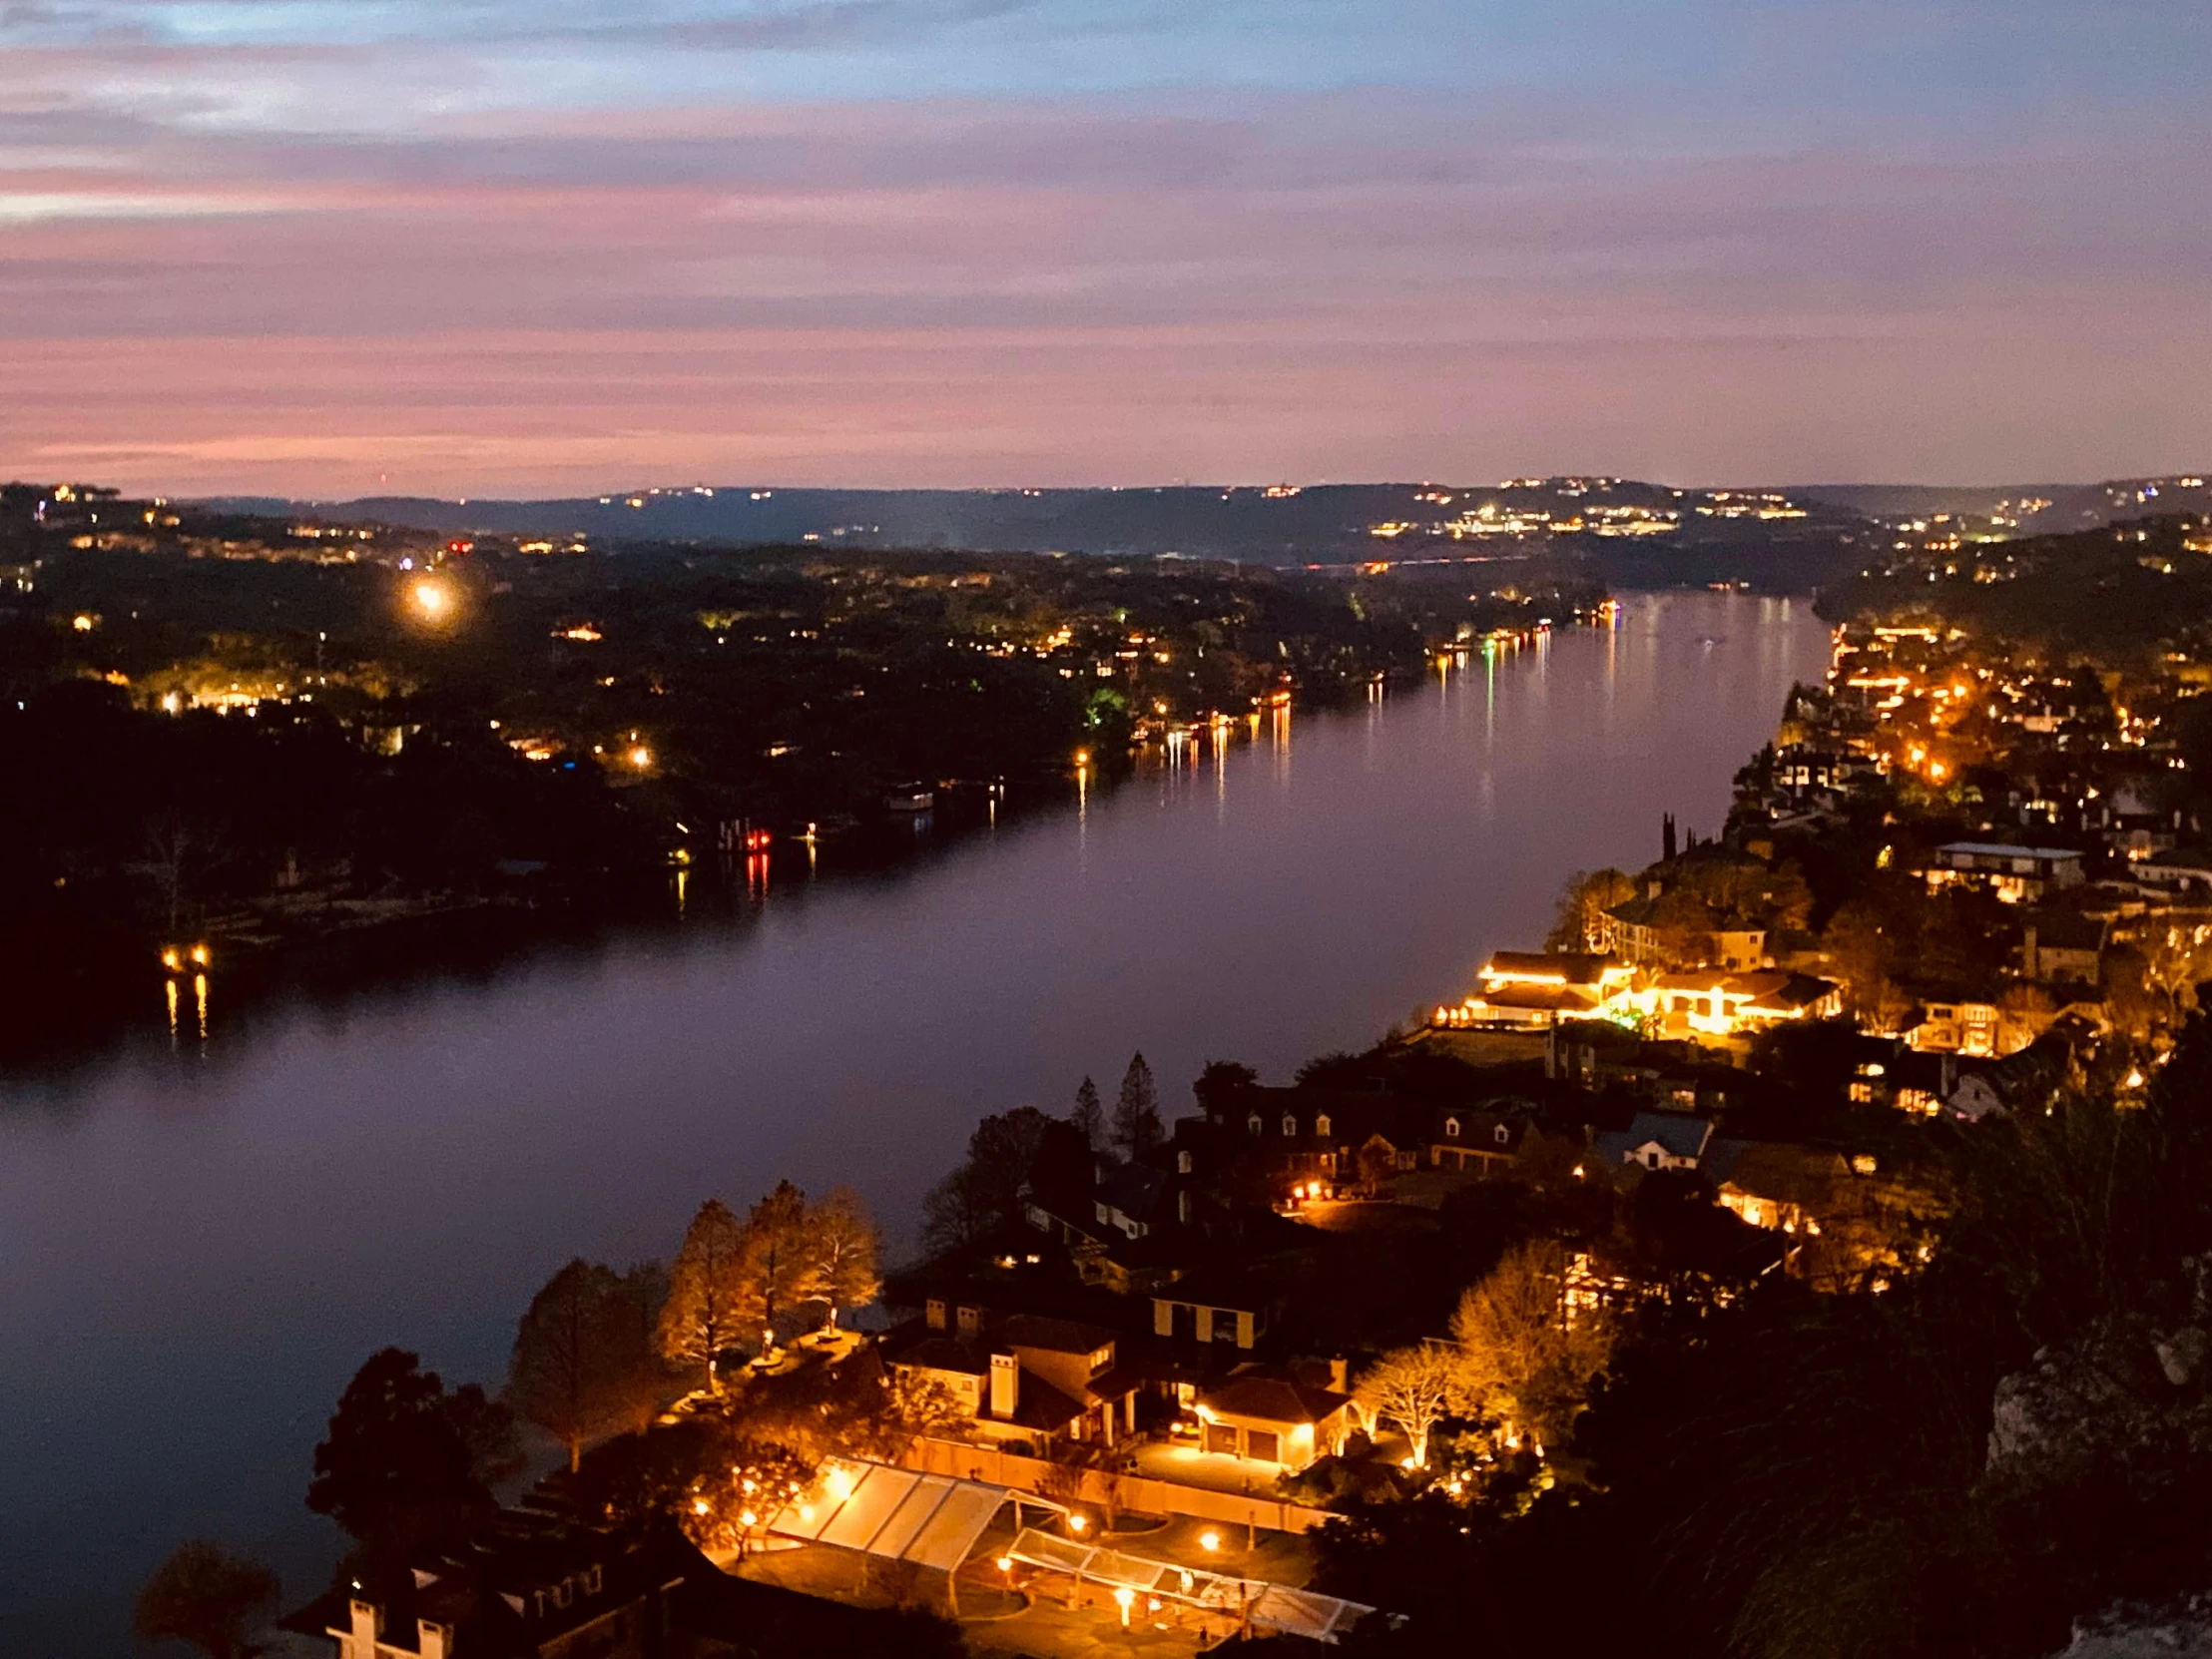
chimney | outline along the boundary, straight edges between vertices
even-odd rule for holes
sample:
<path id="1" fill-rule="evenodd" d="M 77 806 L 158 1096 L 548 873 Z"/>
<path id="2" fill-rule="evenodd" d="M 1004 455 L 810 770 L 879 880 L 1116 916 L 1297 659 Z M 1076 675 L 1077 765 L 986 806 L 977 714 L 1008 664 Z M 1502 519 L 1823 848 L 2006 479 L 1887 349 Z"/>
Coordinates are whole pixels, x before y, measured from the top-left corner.
<path id="1" fill-rule="evenodd" d="M 345 1651 L 345 1659 L 374 1659 L 378 1634 L 382 1623 L 380 1610 L 372 1604 L 355 1598 L 349 1604 L 351 1633 L 349 1643 Z"/>
<path id="2" fill-rule="evenodd" d="M 973 1306 L 961 1305 L 956 1308 L 955 1314 L 957 1329 L 961 1336 L 968 1337 L 979 1334 L 981 1323 L 981 1308 Z"/>
<path id="3" fill-rule="evenodd" d="M 2031 920 L 2024 928 L 2022 952 L 2022 971 L 2029 980 L 2038 979 L 2038 929 Z"/>
<path id="4" fill-rule="evenodd" d="M 1347 1359 L 1341 1356 L 1333 1358 L 1329 1361 L 1330 1373 L 1330 1387 L 1333 1392 L 1349 1393 L 1349 1365 Z"/>
<path id="5" fill-rule="evenodd" d="M 451 1627 L 425 1619 L 417 1619 L 419 1659 L 450 1659 L 453 1633 Z"/>
<path id="6" fill-rule="evenodd" d="M 1019 1361 L 1014 1355 L 993 1353 L 991 1357 L 989 1407 L 990 1414 L 994 1419 L 1011 1420 L 1018 1406 L 1019 1381 Z"/>
<path id="7" fill-rule="evenodd" d="M 946 1304 L 943 1298 L 928 1298 L 925 1305 L 925 1318 L 927 1327 L 932 1330 L 943 1331 L 946 1327 Z"/>

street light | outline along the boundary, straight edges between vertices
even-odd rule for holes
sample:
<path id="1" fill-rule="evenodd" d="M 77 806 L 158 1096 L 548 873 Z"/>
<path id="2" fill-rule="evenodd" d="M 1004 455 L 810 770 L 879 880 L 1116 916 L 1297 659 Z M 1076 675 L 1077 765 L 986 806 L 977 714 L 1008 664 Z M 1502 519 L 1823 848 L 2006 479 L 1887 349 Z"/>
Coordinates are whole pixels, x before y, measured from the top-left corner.
<path id="1" fill-rule="evenodd" d="M 434 622 L 442 620 L 450 609 L 452 598 L 442 583 L 426 578 L 417 581 L 412 585 L 410 596 L 415 607 L 425 619 Z"/>

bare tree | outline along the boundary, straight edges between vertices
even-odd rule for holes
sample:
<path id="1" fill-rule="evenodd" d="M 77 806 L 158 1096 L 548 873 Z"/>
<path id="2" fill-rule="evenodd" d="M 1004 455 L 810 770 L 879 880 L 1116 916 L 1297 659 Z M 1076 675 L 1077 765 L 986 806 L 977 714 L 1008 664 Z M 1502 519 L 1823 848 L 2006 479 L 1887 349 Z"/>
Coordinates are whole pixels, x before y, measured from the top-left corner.
<path id="1" fill-rule="evenodd" d="M 655 1283 L 652 1294 L 634 1278 L 617 1277 L 606 1265 L 571 1260 L 539 1293 L 518 1326 L 505 1397 L 513 1411 L 552 1433 L 568 1449 L 571 1473 L 578 1468 L 582 1446 L 593 1438 L 636 1423 L 641 1413 L 657 1405 L 665 1379 L 650 1324 L 666 1289 Z"/>
<path id="2" fill-rule="evenodd" d="M 1452 1333 L 1460 1348 L 1461 1381 L 1469 1396 L 1514 1425 L 1549 1441 L 1561 1440 L 1586 1401 L 1590 1385 L 1609 1358 L 1612 1342 L 1611 1320 L 1596 1310 L 1570 1318 L 1565 1295 L 1566 1255 L 1554 1241 L 1535 1241 L 1507 1254 L 1487 1278 L 1464 1293 L 1452 1321 Z"/>
<path id="3" fill-rule="evenodd" d="M 764 1354 L 776 1346 L 776 1320 L 781 1312 L 821 1294 L 816 1266 L 810 1248 L 810 1217 L 804 1193 L 786 1179 L 753 1206 L 745 1223 L 739 1277 L 739 1302 L 753 1329 L 761 1333 Z"/>
<path id="4" fill-rule="evenodd" d="M 860 1197 L 849 1187 L 839 1186 L 810 1212 L 807 1223 L 810 1269 L 814 1291 L 828 1303 L 830 1330 L 836 1330 L 839 1309 L 858 1309 L 873 1302 L 881 1289 L 877 1270 L 880 1250 L 879 1232 Z"/>
<path id="5" fill-rule="evenodd" d="M 263 1564 L 206 1539 L 193 1539 L 179 1546 L 156 1570 L 140 1592 L 134 1612 L 134 1633 L 142 1643 L 181 1641 L 197 1647 L 211 1659 L 248 1659 L 264 1650 L 247 1638 L 248 1626 L 267 1614 L 277 1598 L 280 1586 L 275 1573 Z"/>
<path id="6" fill-rule="evenodd" d="M 1449 1413 L 1460 1392 L 1461 1367 L 1450 1351 L 1426 1344 L 1388 1352 L 1362 1376 L 1355 1392 L 1370 1420 L 1388 1421 L 1408 1436 L 1412 1467 L 1426 1467 L 1429 1434 L 1437 1421 Z"/>
<path id="7" fill-rule="evenodd" d="M 721 1201 L 711 1199 L 702 1205 L 688 1231 L 670 1276 L 669 1294 L 658 1323 L 659 1348 L 672 1363 L 705 1367 L 710 1386 L 720 1387 L 716 1368 L 719 1355 L 738 1340 L 745 1311 L 747 1232 Z"/>

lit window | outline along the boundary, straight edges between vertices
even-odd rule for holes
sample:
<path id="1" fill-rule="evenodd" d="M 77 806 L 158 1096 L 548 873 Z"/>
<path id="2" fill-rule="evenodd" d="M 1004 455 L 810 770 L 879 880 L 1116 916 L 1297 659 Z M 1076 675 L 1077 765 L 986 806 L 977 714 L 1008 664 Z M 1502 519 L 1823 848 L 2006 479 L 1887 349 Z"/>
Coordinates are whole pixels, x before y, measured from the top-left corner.
<path id="1" fill-rule="evenodd" d="M 1332 1134 L 1332 1120 L 1325 1114 L 1316 1118 L 1315 1130 L 1318 1136 L 1326 1137 Z"/>
<path id="2" fill-rule="evenodd" d="M 1295 1116 L 1286 1114 L 1282 1120 L 1282 1132 L 1285 1137 L 1294 1137 L 1297 1132 L 1297 1124 Z"/>

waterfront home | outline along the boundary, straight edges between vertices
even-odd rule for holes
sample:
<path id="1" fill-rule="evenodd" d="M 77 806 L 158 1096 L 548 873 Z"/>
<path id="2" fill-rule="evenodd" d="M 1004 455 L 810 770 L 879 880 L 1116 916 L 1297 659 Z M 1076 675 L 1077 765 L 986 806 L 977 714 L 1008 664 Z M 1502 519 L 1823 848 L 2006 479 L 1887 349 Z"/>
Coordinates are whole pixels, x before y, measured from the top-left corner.
<path id="1" fill-rule="evenodd" d="M 642 1538 L 616 1537 L 533 1510 L 502 1510 L 477 1528 L 467 1546 L 394 1570 L 363 1569 L 347 1588 L 331 1590 L 280 1621 L 282 1630 L 333 1642 L 335 1659 L 466 1659 L 473 1654 L 508 1659 L 560 1659 L 585 1653 L 604 1659 L 640 1659 L 692 1649 L 694 1598 L 724 1575 L 673 1527 Z"/>
<path id="2" fill-rule="evenodd" d="M 1779 970 L 1733 973 L 1716 968 L 1661 973 L 1637 994 L 1639 1004 L 1659 1035 L 1666 1038 L 1703 1037 L 1725 1038 L 1785 1022 L 1833 1018 L 1842 1012 L 1842 986 L 1833 981 Z"/>
<path id="3" fill-rule="evenodd" d="M 1138 1377 L 1116 1364 L 1118 1340 L 1113 1330 L 1080 1322 L 1026 1315 L 996 1316 L 979 1307 L 930 1299 L 923 1321 L 887 1335 L 882 1345 L 882 1362 L 893 1375 L 940 1384 L 962 1403 L 974 1438 L 990 1443 L 1047 1446 L 1060 1441 L 1110 1445 L 1134 1432 Z"/>
<path id="4" fill-rule="evenodd" d="M 1565 1019 L 1604 1017 L 1628 990 L 1633 971 L 1629 962 L 1610 953 L 1552 953 L 1501 951 L 1493 953 L 1477 972 L 1477 989 L 1457 1006 L 1439 1006 L 1433 1019 L 1437 1026 L 1542 1029 Z"/>

